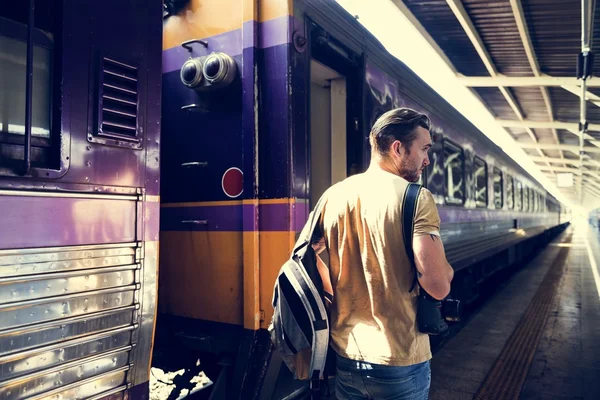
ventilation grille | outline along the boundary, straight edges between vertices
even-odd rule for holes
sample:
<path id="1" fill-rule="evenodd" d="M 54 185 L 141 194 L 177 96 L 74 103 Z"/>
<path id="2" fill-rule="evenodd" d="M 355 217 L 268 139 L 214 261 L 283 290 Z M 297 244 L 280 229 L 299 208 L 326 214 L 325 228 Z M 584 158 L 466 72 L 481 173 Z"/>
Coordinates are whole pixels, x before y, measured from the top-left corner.
<path id="1" fill-rule="evenodd" d="M 100 91 L 101 95 L 100 102 L 98 132 L 99 135 L 120 140 L 131 140 L 138 141 L 137 134 L 138 102 L 138 68 L 127 64 L 104 57 L 103 61 L 101 85 Z"/>

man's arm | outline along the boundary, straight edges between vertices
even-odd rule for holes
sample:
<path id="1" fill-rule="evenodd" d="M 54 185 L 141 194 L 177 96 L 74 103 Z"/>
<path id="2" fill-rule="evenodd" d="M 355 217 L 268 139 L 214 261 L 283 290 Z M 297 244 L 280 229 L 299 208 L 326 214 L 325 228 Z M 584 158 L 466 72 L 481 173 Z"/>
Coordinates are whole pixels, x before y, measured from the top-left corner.
<path id="1" fill-rule="evenodd" d="M 447 261 L 443 245 L 440 237 L 434 234 L 416 236 L 413 241 L 413 248 L 416 268 L 417 268 L 419 282 L 422 288 L 426 290 L 430 295 L 436 299 L 441 300 L 449 294 L 450 290 L 450 284 L 454 275 L 454 271 Z"/>
<path id="2" fill-rule="evenodd" d="M 427 189 L 423 188 L 420 193 L 417 205 L 417 210 L 414 223 L 413 244 L 414 259 L 417 270 L 419 282 L 422 288 L 433 297 L 440 300 L 446 297 L 450 291 L 450 284 L 453 278 L 454 271 L 447 261 L 442 241 L 439 233 L 440 225 L 440 219 L 435 202 L 431 193 Z"/>

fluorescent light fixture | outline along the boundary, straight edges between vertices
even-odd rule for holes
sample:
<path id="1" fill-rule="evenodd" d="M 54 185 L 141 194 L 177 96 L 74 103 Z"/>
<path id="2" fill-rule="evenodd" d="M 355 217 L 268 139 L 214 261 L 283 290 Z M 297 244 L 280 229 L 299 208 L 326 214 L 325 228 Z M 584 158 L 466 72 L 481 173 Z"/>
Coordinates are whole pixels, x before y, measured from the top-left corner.
<path id="1" fill-rule="evenodd" d="M 573 187 L 574 183 L 574 178 L 573 173 L 557 173 L 556 176 L 557 182 L 557 186 L 560 188 L 568 188 Z"/>
<path id="2" fill-rule="evenodd" d="M 471 91 L 460 83 L 456 75 L 444 60 L 418 30 L 391 0 L 336 0 L 348 13 L 354 16 L 358 16 L 358 21 L 380 41 L 390 54 L 402 61 L 430 86 L 505 152 L 526 170 L 557 199 L 574 211 L 580 211 L 581 207 L 573 203 L 558 190 L 557 186 L 542 173 L 539 168 L 517 144 L 507 131 L 498 124 L 491 113 Z"/>

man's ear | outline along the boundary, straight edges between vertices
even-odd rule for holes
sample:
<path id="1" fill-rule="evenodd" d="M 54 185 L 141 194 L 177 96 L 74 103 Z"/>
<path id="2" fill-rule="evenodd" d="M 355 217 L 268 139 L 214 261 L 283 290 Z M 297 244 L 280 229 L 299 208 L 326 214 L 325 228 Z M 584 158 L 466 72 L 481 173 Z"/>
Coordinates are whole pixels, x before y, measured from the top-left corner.
<path id="1" fill-rule="evenodd" d="M 394 150 L 397 154 L 400 157 L 402 154 L 402 145 L 400 141 L 396 141 L 395 143 Z"/>

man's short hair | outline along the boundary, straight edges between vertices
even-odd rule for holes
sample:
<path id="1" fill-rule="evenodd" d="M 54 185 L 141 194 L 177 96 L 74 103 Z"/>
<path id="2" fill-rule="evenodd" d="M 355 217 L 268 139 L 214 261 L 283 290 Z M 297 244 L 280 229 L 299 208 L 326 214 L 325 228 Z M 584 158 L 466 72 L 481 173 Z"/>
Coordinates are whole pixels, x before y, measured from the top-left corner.
<path id="1" fill-rule="evenodd" d="M 369 141 L 372 148 L 380 154 L 384 156 L 394 141 L 399 140 L 408 152 L 412 143 L 417 136 L 416 129 L 419 126 L 430 131 L 431 121 L 427 115 L 408 108 L 397 108 L 386 112 L 379 117 L 371 129 Z"/>

